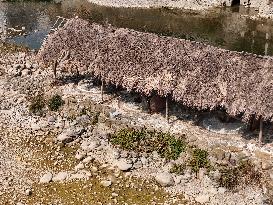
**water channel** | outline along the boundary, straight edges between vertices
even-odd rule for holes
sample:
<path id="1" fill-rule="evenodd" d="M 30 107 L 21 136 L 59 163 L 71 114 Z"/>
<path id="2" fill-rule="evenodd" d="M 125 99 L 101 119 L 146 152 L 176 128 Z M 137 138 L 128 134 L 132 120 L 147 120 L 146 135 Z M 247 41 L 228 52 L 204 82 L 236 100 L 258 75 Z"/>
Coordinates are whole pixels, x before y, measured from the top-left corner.
<path id="1" fill-rule="evenodd" d="M 109 23 L 115 26 L 131 28 L 136 30 L 189 39 L 206 43 L 231 50 L 248 52 L 263 55 L 273 55 L 273 21 L 266 19 L 254 20 L 251 16 L 255 14 L 255 10 L 243 7 L 225 8 L 218 8 L 208 11 L 199 12 L 165 8 L 146 9 L 132 8 L 116 8 L 99 6 L 89 3 L 84 0 L 67 0 L 62 3 L 44 2 L 0 2 L 0 39 L 18 44 L 22 44 L 33 49 L 39 49 L 44 39 L 52 27 L 58 16 L 69 18 L 76 15 L 94 22 L 101 23 Z"/>

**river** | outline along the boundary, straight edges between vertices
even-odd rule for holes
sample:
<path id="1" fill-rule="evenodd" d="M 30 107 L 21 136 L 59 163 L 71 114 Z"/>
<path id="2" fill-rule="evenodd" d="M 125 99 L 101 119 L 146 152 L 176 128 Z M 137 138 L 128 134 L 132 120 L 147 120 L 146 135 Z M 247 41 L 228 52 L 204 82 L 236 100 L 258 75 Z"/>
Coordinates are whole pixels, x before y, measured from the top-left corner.
<path id="1" fill-rule="evenodd" d="M 84 0 L 67 0 L 62 3 L 42 2 L 0 2 L 0 39 L 18 44 L 22 44 L 33 49 L 39 49 L 43 40 L 49 32 L 58 16 L 69 18 L 76 15 L 94 22 L 103 23 L 109 23 L 118 27 L 126 27 L 141 31 L 157 33 L 157 34 L 178 37 L 207 43 L 216 46 L 231 50 L 248 52 L 263 55 L 273 55 L 273 21 L 268 19 L 254 20 L 250 16 L 255 14 L 255 10 L 242 7 L 226 8 L 218 8 L 208 11 L 199 12 L 182 10 L 165 8 L 143 9 L 135 8 L 116 8 L 99 6 L 89 3 Z"/>

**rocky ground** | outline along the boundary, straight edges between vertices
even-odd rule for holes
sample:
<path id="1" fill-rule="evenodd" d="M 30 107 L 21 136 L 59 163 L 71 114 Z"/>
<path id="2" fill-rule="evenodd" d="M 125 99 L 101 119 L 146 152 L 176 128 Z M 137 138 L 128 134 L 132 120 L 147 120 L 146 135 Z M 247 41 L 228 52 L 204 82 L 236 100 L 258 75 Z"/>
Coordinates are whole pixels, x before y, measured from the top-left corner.
<path id="1" fill-rule="evenodd" d="M 263 148 L 259 148 L 255 140 L 243 139 L 241 134 L 222 135 L 210 132 L 196 125 L 195 117 L 189 112 L 182 112 L 178 115 L 178 107 L 174 110 L 177 115 L 171 115 L 168 123 L 161 114 L 150 115 L 137 104 L 129 101 L 135 96 L 122 90 L 114 93 L 109 87 L 105 92 L 103 102 L 101 98 L 100 89 L 92 78 L 81 77 L 81 79 L 71 78 L 72 74 L 65 76 L 58 72 L 58 76 L 63 80 L 55 81 L 50 68 L 45 69 L 35 62 L 35 54 L 27 52 L 23 49 L 9 49 L 6 53 L 7 45 L 1 45 L 3 49 L 0 55 L 0 193 L 0 204 L 136 204 L 271 204 L 271 200 L 273 175 L 272 170 L 272 145 L 271 136 L 267 135 L 268 142 Z M 127 134 L 134 128 L 143 127 L 147 129 L 173 133 L 172 143 L 165 152 L 169 154 L 164 156 L 152 145 L 148 146 L 150 138 L 141 138 L 146 142 L 136 141 L 130 142 L 131 138 L 124 142 L 121 138 L 114 138 L 120 130 L 126 130 Z M 249 161 L 254 164 L 246 169 L 238 164 Z M 179 139 L 184 149 L 171 150 L 177 145 Z M 241 182 L 220 170 L 225 170 L 230 174 L 234 174 Z M 53 103 L 49 103 L 53 96 L 61 96 Z M 233 187 L 229 180 L 234 180 L 238 184 Z M 195 155 L 196 149 L 204 155 Z M 170 159 L 169 155 L 177 157 Z M 237 170 L 232 173 L 227 170 Z M 257 177 L 257 182 L 251 179 Z M 145 153 L 146 148 L 151 151 Z M 218 183 L 226 179 L 225 183 Z M 160 143 L 158 146 L 167 146 Z"/>

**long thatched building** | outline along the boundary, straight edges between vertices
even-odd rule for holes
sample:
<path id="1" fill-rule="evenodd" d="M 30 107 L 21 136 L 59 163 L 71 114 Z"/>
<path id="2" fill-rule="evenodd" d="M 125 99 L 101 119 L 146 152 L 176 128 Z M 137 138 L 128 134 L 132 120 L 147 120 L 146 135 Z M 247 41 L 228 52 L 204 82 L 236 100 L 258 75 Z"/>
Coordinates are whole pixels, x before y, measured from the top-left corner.
<path id="1" fill-rule="evenodd" d="M 224 107 L 231 116 L 242 114 L 244 119 L 248 120 L 253 115 L 264 120 L 273 121 L 273 58 L 249 54 L 229 51 L 200 43 L 169 37 L 109 26 L 104 26 L 88 22 L 79 18 L 69 19 L 65 26 L 50 34 L 37 55 L 45 63 L 50 63 L 59 58 L 62 53 L 69 53 L 63 61 L 61 66 L 68 67 L 76 67 L 82 72 L 90 72 L 105 82 L 119 85 L 129 90 L 134 90 L 148 95 L 155 91 L 162 96 L 169 96 L 174 100 L 190 107 L 200 109 L 214 109 L 218 107 Z"/>

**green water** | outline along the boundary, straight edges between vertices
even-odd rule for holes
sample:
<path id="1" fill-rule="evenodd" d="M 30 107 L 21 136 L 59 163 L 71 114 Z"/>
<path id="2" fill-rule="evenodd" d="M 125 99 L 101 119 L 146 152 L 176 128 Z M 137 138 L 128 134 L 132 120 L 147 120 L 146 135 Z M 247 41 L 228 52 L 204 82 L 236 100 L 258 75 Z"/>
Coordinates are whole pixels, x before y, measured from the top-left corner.
<path id="1" fill-rule="evenodd" d="M 24 3 L 20 2 L 4 3 L 0 3 L 0 36 L 4 39 L 19 44 L 23 44 L 37 50 L 40 47 L 43 40 L 56 20 L 57 16 L 70 17 L 77 15 L 95 22 L 102 23 L 109 23 L 118 27 L 126 27 L 141 31 L 151 32 L 163 35 L 173 36 L 203 42 L 231 50 L 242 51 L 264 55 L 273 55 L 273 42 L 272 38 L 273 30 L 273 21 L 267 19 L 259 20 L 253 20 L 249 17 L 256 13 L 254 10 L 241 7 L 229 8 L 218 8 L 205 12 L 197 12 L 174 9 L 159 8 L 155 9 L 141 9 L 117 8 L 98 6 L 87 2 L 83 0 L 68 0 L 61 4 L 45 2 L 28 2 Z M 7 29 L 12 27 L 18 29 L 25 27 L 24 35 L 17 33 L 7 34 Z"/>

